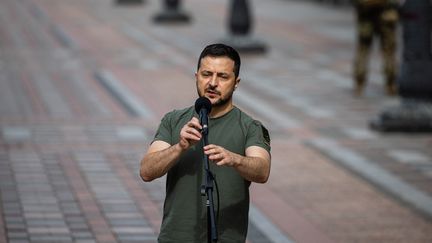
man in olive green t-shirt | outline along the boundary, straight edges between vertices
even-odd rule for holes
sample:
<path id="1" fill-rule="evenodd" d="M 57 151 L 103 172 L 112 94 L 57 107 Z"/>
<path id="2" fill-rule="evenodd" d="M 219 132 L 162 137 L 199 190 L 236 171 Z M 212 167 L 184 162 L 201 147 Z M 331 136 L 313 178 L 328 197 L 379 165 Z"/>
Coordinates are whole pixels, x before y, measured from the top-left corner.
<path id="1" fill-rule="evenodd" d="M 217 224 L 219 242 L 245 242 L 247 232 L 249 204 L 249 187 L 251 182 L 264 183 L 268 180 L 270 169 L 270 138 L 267 130 L 260 122 L 255 120 L 233 105 L 232 96 L 239 83 L 240 58 L 237 52 L 231 47 L 221 44 L 214 44 L 206 47 L 199 56 L 197 71 L 195 75 L 198 95 L 209 99 L 212 105 L 209 122 L 208 145 L 202 148 L 198 142 L 203 138 L 201 132 L 202 127 L 198 119 L 194 107 L 171 111 L 163 117 L 155 137 L 141 163 L 140 174 L 144 181 L 150 181 L 167 174 L 164 214 L 158 242 L 207 242 L 207 223 L 206 198 L 201 195 L 200 190 L 205 178 L 202 157 L 203 152 L 207 155 L 210 161 L 210 169 L 215 177 L 216 185 L 214 194 Z"/>

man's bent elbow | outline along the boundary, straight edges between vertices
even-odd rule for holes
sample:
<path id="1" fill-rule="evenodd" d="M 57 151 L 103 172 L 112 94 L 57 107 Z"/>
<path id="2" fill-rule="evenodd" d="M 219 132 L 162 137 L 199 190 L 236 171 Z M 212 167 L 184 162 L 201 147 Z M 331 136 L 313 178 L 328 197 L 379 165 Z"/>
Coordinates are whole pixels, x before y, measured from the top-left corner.
<path id="1" fill-rule="evenodd" d="M 270 168 L 264 170 L 266 171 L 260 175 L 257 179 L 257 183 L 259 183 L 263 184 L 267 182 L 269 178 L 270 174 Z"/>
<path id="2" fill-rule="evenodd" d="M 257 181 L 255 182 L 263 184 L 267 182 L 269 177 L 269 175 L 264 175 L 260 177 L 259 177 Z"/>
<path id="3" fill-rule="evenodd" d="M 140 176 L 144 182 L 150 182 L 154 180 L 155 178 L 145 173 L 145 172 L 142 168 L 140 171 Z"/>
<path id="4" fill-rule="evenodd" d="M 150 174 L 149 171 L 144 168 L 146 166 L 142 165 L 144 164 L 144 158 L 141 162 L 140 172 L 140 176 L 144 182 L 150 182 L 154 180 L 156 178 Z"/>

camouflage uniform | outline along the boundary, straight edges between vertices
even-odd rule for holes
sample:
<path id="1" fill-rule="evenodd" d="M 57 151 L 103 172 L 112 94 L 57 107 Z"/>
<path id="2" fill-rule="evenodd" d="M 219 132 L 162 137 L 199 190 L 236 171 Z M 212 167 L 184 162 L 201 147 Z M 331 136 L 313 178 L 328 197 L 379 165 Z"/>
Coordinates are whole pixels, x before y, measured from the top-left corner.
<path id="1" fill-rule="evenodd" d="M 373 41 L 374 35 L 377 34 L 380 40 L 380 44 L 382 55 L 383 55 L 384 71 L 386 79 L 386 90 L 389 95 L 393 95 L 396 94 L 396 86 L 395 82 L 396 76 L 396 29 L 398 22 L 398 14 L 396 2 L 391 0 L 356 0 L 357 26 L 357 47 L 354 65 L 354 76 L 356 88 L 355 91 L 358 95 L 361 94 L 366 82 L 368 71 L 368 65 L 369 57 Z M 369 6 L 367 6 L 361 2 L 374 2 L 376 3 Z"/>

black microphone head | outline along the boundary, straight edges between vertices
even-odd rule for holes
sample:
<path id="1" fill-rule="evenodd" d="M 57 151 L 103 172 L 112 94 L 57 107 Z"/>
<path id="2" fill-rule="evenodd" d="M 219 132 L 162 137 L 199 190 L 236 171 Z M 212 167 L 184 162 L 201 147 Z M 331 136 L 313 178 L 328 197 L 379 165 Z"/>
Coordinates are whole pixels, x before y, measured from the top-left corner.
<path id="1" fill-rule="evenodd" d="M 195 110 L 198 114 L 199 113 L 201 109 L 205 109 L 209 114 L 211 111 L 212 107 L 211 103 L 209 99 L 205 97 L 201 97 L 197 99 L 195 103 Z"/>

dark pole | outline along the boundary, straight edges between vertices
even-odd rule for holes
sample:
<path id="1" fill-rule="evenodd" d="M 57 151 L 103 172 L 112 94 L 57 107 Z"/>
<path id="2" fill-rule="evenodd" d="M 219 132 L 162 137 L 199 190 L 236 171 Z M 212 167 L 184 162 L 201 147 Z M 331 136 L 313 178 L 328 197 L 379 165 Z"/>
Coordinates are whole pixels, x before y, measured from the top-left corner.
<path id="1" fill-rule="evenodd" d="M 408 1 L 404 4 L 402 12 L 403 22 L 403 31 L 404 45 L 403 60 L 399 82 L 400 95 L 404 98 L 409 98 L 432 99 L 432 76 L 431 63 L 432 65 L 431 36 L 432 12 L 431 1 L 425 0 L 418 0 L 414 1 Z"/>
<path id="2" fill-rule="evenodd" d="M 228 24 L 229 32 L 229 36 L 221 42 L 228 44 L 237 50 L 241 52 L 249 52 L 262 53 L 266 51 L 266 47 L 265 44 L 258 40 L 252 38 L 250 33 L 253 26 L 253 22 L 250 11 L 248 1 L 246 0 L 231 0 L 231 6 L 229 14 L 229 20 Z"/>
<path id="3" fill-rule="evenodd" d="M 189 15 L 182 11 L 180 6 L 181 4 L 180 0 L 164 0 L 163 3 L 163 8 L 159 13 L 154 16 L 153 20 L 158 23 L 187 23 L 191 20 L 190 19 Z"/>
<path id="4" fill-rule="evenodd" d="M 418 0 L 414 1 L 406 0 L 402 7 L 401 12 L 403 23 L 403 36 L 404 46 L 400 76 L 398 80 L 399 88 L 399 92 L 401 96 L 401 102 L 399 106 L 387 108 L 375 119 L 371 121 L 371 127 L 378 130 L 387 131 L 401 131 L 408 132 L 412 131 L 421 132 L 432 132 L 432 49 L 431 51 L 432 42 L 431 38 L 432 32 L 432 2 L 429 0 Z"/>

